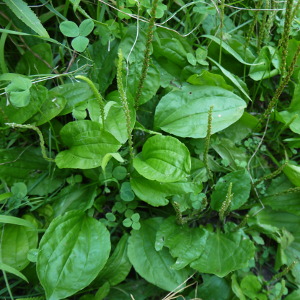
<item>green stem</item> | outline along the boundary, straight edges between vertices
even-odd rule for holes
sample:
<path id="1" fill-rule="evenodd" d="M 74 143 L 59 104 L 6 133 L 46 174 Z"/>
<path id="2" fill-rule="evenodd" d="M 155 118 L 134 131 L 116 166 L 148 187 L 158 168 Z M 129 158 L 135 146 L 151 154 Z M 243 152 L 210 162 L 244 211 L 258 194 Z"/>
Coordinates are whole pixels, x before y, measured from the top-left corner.
<path id="1" fill-rule="evenodd" d="M 282 77 L 284 78 L 286 74 L 286 63 L 288 52 L 288 46 L 290 30 L 292 25 L 293 17 L 293 0 L 287 0 L 286 5 L 285 20 L 284 25 L 284 29 L 283 33 L 282 38 L 280 41 L 280 45 L 282 48 L 282 67 L 281 65 Z"/>
<path id="2" fill-rule="evenodd" d="M 204 151 L 203 160 L 209 178 L 212 178 L 212 174 L 208 164 L 208 154 L 210 145 L 210 141 L 212 128 L 212 116 L 213 106 L 211 106 L 208 113 L 208 123 L 207 132 L 205 140 L 205 147 Z"/>
<path id="3" fill-rule="evenodd" d="M 55 160 L 53 159 L 48 157 L 46 153 L 46 151 L 44 139 L 42 133 L 38 127 L 28 124 L 22 124 L 10 123 L 6 123 L 4 124 L 13 128 L 17 127 L 18 128 L 23 128 L 35 130 L 38 135 L 40 140 L 40 145 L 43 158 L 48 161 L 52 162 Z"/>
<path id="4" fill-rule="evenodd" d="M 78 75 L 74 77 L 77 79 L 80 79 L 86 82 L 92 90 L 94 95 L 96 98 L 100 107 L 100 110 L 103 127 L 104 127 L 105 114 L 104 113 L 104 107 L 105 105 L 102 97 L 100 93 L 93 82 L 88 78 L 82 75 Z"/>
<path id="5" fill-rule="evenodd" d="M 143 87 L 147 74 L 149 66 L 151 45 L 153 37 L 153 30 L 155 22 L 155 17 L 158 1 L 159 0 L 154 0 L 152 6 L 151 13 L 151 17 L 147 33 L 146 48 L 145 47 L 144 57 L 141 74 L 135 98 L 135 107 L 137 108 L 139 105 L 140 100 L 142 93 Z"/>
<path id="6" fill-rule="evenodd" d="M 128 136 L 129 152 L 131 161 L 132 161 L 134 157 L 133 152 L 133 143 L 131 131 L 131 123 L 130 112 L 128 102 L 124 88 L 123 83 L 122 68 L 123 70 L 123 55 L 121 50 L 119 50 L 118 56 L 119 56 L 117 72 L 117 81 L 118 89 L 120 96 L 120 98 L 125 115 L 126 119 L 127 134 Z"/>

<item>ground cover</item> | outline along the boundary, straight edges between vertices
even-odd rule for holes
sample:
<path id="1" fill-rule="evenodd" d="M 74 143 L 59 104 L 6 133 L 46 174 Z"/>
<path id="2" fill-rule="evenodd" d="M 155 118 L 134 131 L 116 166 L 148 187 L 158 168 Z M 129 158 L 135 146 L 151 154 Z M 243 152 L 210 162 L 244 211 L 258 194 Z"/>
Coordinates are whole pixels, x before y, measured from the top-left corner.
<path id="1" fill-rule="evenodd" d="M 0 299 L 78 299 L 82 300 L 121 299 L 185 299 L 222 300 L 249 299 L 296 300 L 300 298 L 300 136 L 300 62 L 300 1 L 252 1 L 175 0 L 39 1 L 3 0 L 0 11 L 0 268 Z"/>

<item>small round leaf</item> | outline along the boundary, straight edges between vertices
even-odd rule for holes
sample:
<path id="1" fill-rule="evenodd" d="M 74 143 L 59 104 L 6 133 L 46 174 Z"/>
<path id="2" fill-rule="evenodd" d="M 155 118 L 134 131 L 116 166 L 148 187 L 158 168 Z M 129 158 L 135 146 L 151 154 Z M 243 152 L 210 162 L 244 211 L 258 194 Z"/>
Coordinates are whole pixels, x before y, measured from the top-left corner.
<path id="1" fill-rule="evenodd" d="M 65 21 L 61 23 L 59 27 L 61 32 L 66 36 L 69 37 L 77 37 L 79 34 L 79 29 L 75 22 L 69 21 Z"/>
<path id="2" fill-rule="evenodd" d="M 128 218 L 127 218 L 122 221 L 124 222 L 122 222 L 125 227 L 131 227 L 132 223 L 132 221 Z"/>
<path id="3" fill-rule="evenodd" d="M 89 40 L 88 38 L 81 36 L 77 36 L 76 38 L 72 40 L 71 44 L 74 49 L 78 52 L 83 52 L 86 48 L 88 46 Z"/>
<path id="4" fill-rule="evenodd" d="M 141 224 L 138 222 L 133 222 L 132 224 L 132 228 L 135 230 L 139 230 L 141 228 Z"/>
<path id="5" fill-rule="evenodd" d="M 120 192 L 120 196 L 122 200 L 128 202 L 134 200 L 135 195 L 132 190 L 129 182 L 123 182 L 121 186 Z"/>
<path id="6" fill-rule="evenodd" d="M 107 220 L 109 221 L 113 221 L 112 222 L 116 220 L 116 218 L 114 214 L 112 213 L 106 213 L 106 215 L 105 215 Z"/>
<path id="7" fill-rule="evenodd" d="M 79 32 L 80 36 L 86 36 L 90 34 L 94 28 L 94 23 L 91 19 L 87 19 L 85 20 L 80 24 L 79 28 Z"/>
<path id="8" fill-rule="evenodd" d="M 134 213 L 131 217 L 132 221 L 134 222 L 138 222 L 140 219 L 140 217 L 139 213 Z"/>
<path id="9" fill-rule="evenodd" d="M 113 171 L 112 174 L 115 179 L 120 180 L 124 180 L 127 175 L 127 169 L 125 167 L 121 166 L 117 166 Z"/>

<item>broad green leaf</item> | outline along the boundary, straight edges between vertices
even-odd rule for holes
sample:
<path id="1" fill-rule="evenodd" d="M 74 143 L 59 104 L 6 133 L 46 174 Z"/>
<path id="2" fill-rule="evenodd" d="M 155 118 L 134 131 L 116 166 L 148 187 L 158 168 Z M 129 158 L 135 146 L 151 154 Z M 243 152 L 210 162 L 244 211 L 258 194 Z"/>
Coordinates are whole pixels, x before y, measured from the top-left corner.
<path id="1" fill-rule="evenodd" d="M 99 123 L 87 120 L 80 120 L 82 121 L 70 122 L 62 128 L 61 133 L 60 132 L 62 139 L 69 149 L 61 152 L 56 156 L 55 160 L 59 168 L 74 168 L 87 169 L 101 166 L 103 158 L 107 153 L 115 153 L 121 146 L 117 140 L 109 133 L 103 130 Z"/>
<path id="2" fill-rule="evenodd" d="M 94 28 L 94 23 L 92 19 L 85 19 L 79 26 L 79 35 L 84 36 L 86 36 L 90 34 Z"/>
<path id="3" fill-rule="evenodd" d="M 223 177 L 219 179 L 211 196 L 211 207 L 215 210 L 219 211 L 225 199 L 230 183 L 232 183 L 232 192 L 233 196 L 231 204 L 229 208 L 230 211 L 236 210 L 246 203 L 250 195 L 251 187 L 251 181 L 248 173 L 245 169 L 243 170 L 237 171 L 229 173 Z"/>
<path id="4" fill-rule="evenodd" d="M 138 198 L 142 200 L 155 207 L 159 206 L 163 206 L 167 205 L 170 201 L 166 197 L 179 194 L 180 195 L 189 193 L 193 192 L 194 193 L 199 191 L 196 185 L 190 182 L 180 182 L 172 183 L 160 182 L 153 180 L 149 180 L 136 174 L 134 174 L 131 179 L 131 186 L 134 192 Z"/>
<path id="5" fill-rule="evenodd" d="M 67 100 L 63 97 L 62 97 L 51 91 L 48 91 L 47 88 L 43 87 L 39 90 L 44 93 L 44 101 L 41 106 L 38 112 L 32 116 L 28 122 L 29 123 L 33 123 L 37 126 L 39 126 L 51 120 L 59 114 L 64 108 L 67 102 Z"/>
<path id="6" fill-rule="evenodd" d="M 121 49 L 124 57 L 129 63 L 129 64 L 136 63 L 143 61 L 146 42 L 146 35 L 144 31 L 145 30 L 141 30 L 135 26 L 128 26 L 125 36 L 122 39 L 119 45 L 119 49 Z M 136 41 L 137 31 L 138 33 L 138 38 Z"/>
<path id="7" fill-rule="evenodd" d="M 251 226 L 257 226 L 263 229 L 269 226 L 275 228 L 280 228 L 278 229 L 284 228 L 293 234 L 299 233 L 300 224 L 300 220 L 299 216 L 291 213 L 273 210 L 269 207 L 267 207 L 262 210 L 258 207 L 254 207 L 248 214 L 255 216 L 250 218 L 249 219 L 248 224 Z M 259 213 L 256 212 L 260 209 Z"/>
<path id="8" fill-rule="evenodd" d="M 296 215 L 300 216 L 300 192 L 286 193 L 282 193 L 295 186 L 284 176 L 284 175 L 277 178 L 273 179 L 270 185 L 267 190 L 264 198 L 262 198 L 262 202 L 266 205 L 270 206 L 273 209 L 277 211 L 283 211 L 292 213 Z"/>
<path id="9" fill-rule="evenodd" d="M 285 174 L 294 185 L 300 187 L 300 166 L 292 165 L 293 164 L 288 164 L 284 167 L 283 171 Z"/>
<path id="10" fill-rule="evenodd" d="M 191 160 L 189 152 L 186 146 L 174 137 L 168 136 L 156 135 L 148 139 L 143 146 L 142 152 L 135 157 L 132 164 L 139 174 L 150 180 L 156 180 L 162 182 L 168 182 L 185 181 L 191 170 Z"/>
<path id="11" fill-rule="evenodd" d="M 212 73 L 206 70 L 202 70 L 200 74 L 195 74 L 191 76 L 187 79 L 187 82 L 193 85 L 202 86 L 217 86 L 227 90 L 232 91 L 233 87 L 227 84 L 225 80 L 222 75 Z"/>
<path id="12" fill-rule="evenodd" d="M 191 228 L 187 225 L 179 226 L 176 222 L 176 217 L 169 217 L 162 222 L 156 235 L 156 240 L 155 247 L 157 251 L 162 251 L 163 246 L 168 247 L 172 256 L 177 259 L 175 263 L 172 267 L 176 270 L 180 270 L 201 256 L 206 244 L 206 240 L 208 236 L 208 232 L 201 228 Z"/>
<path id="13" fill-rule="evenodd" d="M 110 101 L 106 103 L 104 110 L 105 114 L 105 119 L 104 124 L 105 130 L 111 133 L 120 143 L 125 144 L 128 138 L 126 117 L 124 111 L 124 110 L 121 104 L 114 101 Z M 100 107 L 98 102 L 94 99 L 89 101 L 88 108 L 89 113 L 92 120 L 98 122 L 102 124 L 102 120 Z M 136 117 L 136 113 L 134 109 L 130 109 L 131 129 L 132 130 L 135 124 Z"/>
<path id="14" fill-rule="evenodd" d="M 260 130 L 260 126 L 258 118 L 246 112 L 242 115 L 242 116 L 238 121 L 226 128 L 223 132 L 227 138 L 231 140 L 231 143 L 241 144 L 239 143 L 250 134 L 254 129 L 256 130 Z M 226 148 L 228 147 L 223 147 Z"/>
<path id="15" fill-rule="evenodd" d="M 117 286 L 116 288 L 112 288 L 107 298 L 107 299 L 112 300 L 134 300 L 132 299 L 139 300 L 147 300 L 153 298 L 162 293 L 162 290 L 154 285 L 149 283 L 143 279 L 137 278 L 132 279 L 134 280 L 129 280 L 126 282 Z"/>
<path id="16" fill-rule="evenodd" d="M 109 258 L 107 262 L 102 271 L 101 270 L 94 282 L 97 284 L 105 282 L 109 282 L 110 286 L 114 286 L 125 280 L 132 266 L 130 262 L 127 254 L 128 242 L 128 235 L 124 234 L 118 243 L 113 253 Z"/>
<path id="17" fill-rule="evenodd" d="M 156 95 L 157 91 L 160 86 L 161 82 L 160 81 L 160 73 L 158 69 L 155 65 L 151 64 L 150 65 L 147 74 L 147 75 L 143 84 L 143 87 L 139 104 L 143 104 L 150 100 L 152 97 Z M 141 71 L 142 69 L 142 63 L 133 63 L 130 67 L 128 76 L 126 76 L 126 81 L 128 86 L 128 90 L 131 94 L 132 95 L 136 95 L 137 89 L 139 84 Z"/>
<path id="18" fill-rule="evenodd" d="M 27 3 L 21 0 L 4 0 L 4 2 L 12 11 L 18 18 L 34 31 L 38 34 L 43 37 L 49 38 L 49 36 L 46 30 L 43 26 L 38 18 L 28 5 Z"/>
<path id="19" fill-rule="evenodd" d="M 72 46 L 76 51 L 81 52 L 85 51 L 85 50 L 87 47 L 89 43 L 89 39 L 83 36 L 79 36 L 75 38 L 74 38 L 71 43 Z"/>
<path id="20" fill-rule="evenodd" d="M 187 52 L 184 46 L 179 38 L 160 38 L 155 40 L 153 44 L 154 50 L 154 54 L 156 58 L 163 57 L 165 61 L 167 57 L 168 62 L 172 62 L 173 63 L 181 68 L 185 67 L 188 63 L 187 58 Z"/>
<path id="21" fill-rule="evenodd" d="M 0 260 L 0 270 L 2 270 L 6 272 L 10 273 L 22 279 L 28 283 L 28 279 L 20 272 L 14 268 L 8 265 L 3 263 Z"/>
<path id="22" fill-rule="evenodd" d="M 62 299 L 72 295 L 90 284 L 101 270 L 104 266 L 109 256 L 110 248 L 110 242 L 109 233 L 103 224 L 92 218 L 86 216 L 84 212 L 80 211 L 71 211 L 53 220 L 43 236 L 40 243 L 37 264 L 37 273 L 40 281 L 45 290 L 47 299 L 53 300 L 56 299 Z"/>
<path id="23" fill-rule="evenodd" d="M 6 106 L 6 101 L 1 100 L 0 103 L 0 111 L 4 114 L 5 118 L 5 122 L 15 123 L 20 124 L 22 124 L 32 117 L 33 115 L 37 113 L 45 100 L 46 94 L 46 88 L 42 86 L 37 85 L 33 85 L 30 89 L 30 99 L 31 99 L 28 105 L 24 107 L 15 107 L 11 105 Z M 4 118 L 0 118 L 0 125 L 2 121 L 3 122 L 4 122 Z"/>
<path id="24" fill-rule="evenodd" d="M 79 34 L 79 28 L 76 23 L 75 23 L 72 21 L 63 21 L 59 26 L 60 30 L 65 36 L 70 37 L 77 37 Z"/>
<path id="25" fill-rule="evenodd" d="M 163 248 L 160 252 L 155 250 L 155 245 L 156 233 L 162 220 L 159 218 L 154 218 L 141 222 L 141 229 L 137 231 L 136 230 L 132 231 L 129 241 L 128 248 L 128 256 L 134 268 L 139 274 L 141 276 L 149 282 L 159 287 L 168 291 L 173 291 L 186 280 L 190 273 L 185 269 L 175 271 L 170 267 L 176 262 L 169 253 L 167 249 Z"/>
<path id="26" fill-rule="evenodd" d="M 223 277 L 233 271 L 247 267 L 250 259 L 254 257 L 255 248 L 250 239 L 245 238 L 245 235 L 240 231 L 232 233 L 222 233 L 219 229 L 216 233 L 208 232 L 208 236 L 204 250 L 199 258 L 191 263 L 191 267 L 202 273 L 208 273 Z"/>
<path id="27" fill-rule="evenodd" d="M 203 274 L 202 276 L 203 282 L 197 289 L 197 295 L 200 299 L 211 300 L 232 300 L 231 295 L 231 291 L 230 287 L 228 283 L 225 279 L 212 275 Z M 238 299 L 241 300 L 245 300 L 243 299 Z"/>
<path id="28" fill-rule="evenodd" d="M 281 238 L 281 234 L 278 229 L 284 229 L 289 231 L 294 237 L 294 241 L 283 251 L 286 256 L 286 264 L 289 265 L 294 261 L 298 261 L 300 254 L 300 220 L 299 216 L 291 213 L 279 211 L 275 211 L 268 207 L 266 207 L 262 211 L 260 207 L 254 207 L 249 213 L 250 215 L 254 215 L 254 217 L 249 218 L 248 223 L 252 228 L 255 228 L 262 232 L 272 229 L 277 229 L 277 231 L 274 235 L 267 234 L 272 238 L 279 243 L 282 243 Z M 296 263 L 296 265 L 291 271 L 296 280 L 297 284 L 300 284 L 300 265 Z M 259 213 L 255 212 L 259 211 Z"/>
<path id="29" fill-rule="evenodd" d="M 56 196 L 52 198 L 53 203 L 54 217 L 56 217 L 64 214 L 65 212 L 76 209 L 84 211 L 92 207 L 94 200 L 96 196 L 96 186 L 85 185 L 81 184 L 74 185 L 70 185 L 62 189 Z"/>
<path id="30" fill-rule="evenodd" d="M 60 85 L 50 90 L 53 92 L 57 95 L 63 97 L 67 100 L 67 102 L 64 108 L 60 113 L 60 115 L 64 115 L 70 113 L 77 106 L 87 102 L 87 101 L 93 97 L 94 97 L 94 95 L 92 91 L 86 82 L 77 82 L 73 83 L 69 83 Z"/>
<path id="31" fill-rule="evenodd" d="M 14 222 L 18 224 L 18 225 L 11 224 L 7 224 L 3 226 L 1 230 L 0 243 L 0 251 L 1 255 L 0 257 L 0 261 L 19 271 L 23 270 L 30 262 L 27 258 L 27 255 L 30 249 L 36 248 L 38 244 L 38 233 L 34 224 L 28 221 L 23 219 L 19 219 L 32 225 L 34 229 L 30 228 L 24 226 L 22 222 Z"/>
<path id="32" fill-rule="evenodd" d="M 155 127 L 163 130 L 169 133 L 182 137 L 202 138 L 206 136 L 207 132 L 208 116 L 208 112 L 213 105 L 212 122 L 212 133 L 220 131 L 237 121 L 243 114 L 246 103 L 239 97 L 231 92 L 219 87 L 211 86 L 185 86 L 178 90 L 172 91 L 163 97 L 160 101 L 156 109 L 155 116 Z"/>
<path id="33" fill-rule="evenodd" d="M 267 296 L 261 293 L 262 285 L 257 276 L 250 274 L 252 275 L 248 275 L 243 278 L 240 284 L 241 289 L 242 289 L 244 294 L 251 299 L 267 300 Z"/>
<path id="34" fill-rule="evenodd" d="M 32 85 L 32 83 L 30 79 L 21 77 L 15 77 L 11 82 L 5 89 L 9 96 L 9 100 L 12 105 L 18 108 L 20 107 L 24 107 L 28 105 L 30 101 L 30 89 Z"/>
<path id="35" fill-rule="evenodd" d="M 115 40 L 110 42 L 110 47 L 107 47 L 107 45 L 103 45 L 102 42 L 103 36 L 101 40 L 94 43 L 89 47 L 90 56 L 93 61 L 94 67 L 90 71 L 90 78 L 93 82 L 97 82 L 99 86 L 100 93 L 104 93 L 108 87 L 112 82 L 115 76 L 116 69 L 114 64 L 110 63 L 117 58 L 118 42 L 119 41 Z"/>
<path id="36" fill-rule="evenodd" d="M 211 147 L 219 154 L 223 161 L 225 165 L 229 165 L 232 169 L 236 170 L 240 170 L 242 166 L 243 169 L 247 164 L 249 158 L 244 147 L 237 147 L 235 143 L 230 139 L 224 138 L 220 138 L 216 137 L 211 139 Z M 240 134 L 242 134 L 241 131 Z"/>
<path id="37" fill-rule="evenodd" d="M 16 182 L 25 181 L 25 182 L 29 179 L 29 175 L 33 175 L 37 170 L 43 171 L 48 169 L 48 162 L 42 157 L 40 149 L 31 147 L 29 148 L 18 148 L 0 149 L 0 165 L 1 163 L 0 171 L 0 178 L 5 178 L 6 183 L 11 185 Z"/>
<path id="38" fill-rule="evenodd" d="M 50 74 L 52 71 L 53 55 L 50 44 L 46 43 L 42 43 L 35 45 L 31 46 L 30 49 L 25 52 L 20 59 L 16 67 L 16 72 L 27 75 L 31 75 Z M 40 57 L 37 60 L 37 54 Z"/>

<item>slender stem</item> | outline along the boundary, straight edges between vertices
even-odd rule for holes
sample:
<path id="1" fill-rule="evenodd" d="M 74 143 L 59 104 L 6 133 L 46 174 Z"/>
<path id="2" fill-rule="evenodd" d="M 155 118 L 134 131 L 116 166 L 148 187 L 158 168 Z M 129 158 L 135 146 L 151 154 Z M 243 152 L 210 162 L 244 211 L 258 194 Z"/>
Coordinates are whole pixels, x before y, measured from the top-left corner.
<path id="1" fill-rule="evenodd" d="M 211 106 L 208 113 L 208 123 L 207 132 L 205 140 L 205 147 L 204 151 L 203 160 L 209 178 L 212 178 L 212 174 L 208 164 L 208 153 L 210 145 L 210 141 L 212 128 L 212 116 L 213 106 Z"/>
<path id="2" fill-rule="evenodd" d="M 159 0 L 154 0 L 152 5 L 151 14 L 151 18 L 150 20 L 148 29 L 147 34 L 146 49 L 145 47 L 144 57 L 141 74 L 135 98 L 135 107 L 137 108 L 139 105 L 140 100 L 142 93 L 143 87 L 147 74 L 149 66 L 150 58 L 150 51 L 151 45 L 153 38 L 153 30 L 155 22 L 155 17 L 158 1 Z"/>
<path id="3" fill-rule="evenodd" d="M 99 104 L 100 108 L 101 117 L 103 126 L 104 127 L 105 114 L 104 113 L 104 107 L 105 105 L 102 97 L 100 93 L 93 82 L 88 78 L 84 76 L 80 75 L 75 76 L 76 79 L 80 79 L 86 82 L 92 90 L 94 95 L 96 98 Z"/>
<path id="4" fill-rule="evenodd" d="M 38 135 L 40 140 L 40 145 L 43 158 L 48 161 L 52 162 L 55 160 L 53 159 L 48 157 L 46 153 L 45 143 L 44 140 L 42 133 L 38 127 L 28 124 L 22 124 L 10 123 L 6 123 L 4 124 L 13 128 L 17 127 L 18 128 L 22 128 L 31 129 L 37 132 Z"/>
<path id="5" fill-rule="evenodd" d="M 127 130 L 129 148 L 129 152 L 131 160 L 132 161 L 134 157 L 133 152 L 133 143 L 131 131 L 131 120 L 129 107 L 128 102 L 124 88 L 123 83 L 122 68 L 123 70 L 123 55 L 121 49 L 118 54 L 119 58 L 118 62 L 117 75 L 117 81 L 118 89 L 120 96 L 120 98 L 124 112 L 125 113 Z"/>

